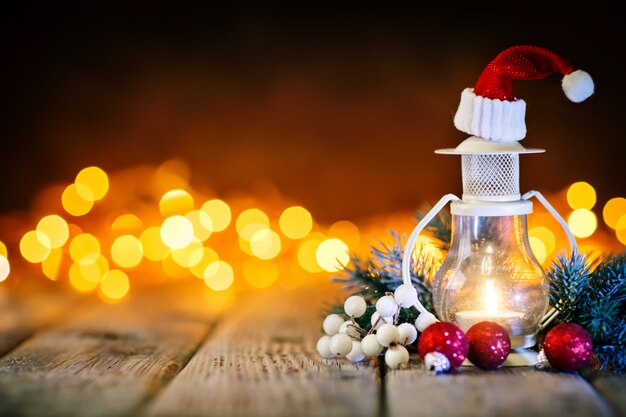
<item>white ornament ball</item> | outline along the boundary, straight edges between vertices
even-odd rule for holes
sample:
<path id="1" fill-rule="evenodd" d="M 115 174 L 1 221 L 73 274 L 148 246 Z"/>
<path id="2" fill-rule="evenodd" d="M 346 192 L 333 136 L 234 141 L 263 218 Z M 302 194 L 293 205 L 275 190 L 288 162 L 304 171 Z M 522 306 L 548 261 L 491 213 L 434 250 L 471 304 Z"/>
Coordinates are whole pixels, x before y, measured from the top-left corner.
<path id="1" fill-rule="evenodd" d="M 397 287 L 394 293 L 394 298 L 396 302 L 400 307 L 405 308 L 409 308 L 417 303 L 417 291 L 412 285 L 402 284 Z"/>
<path id="2" fill-rule="evenodd" d="M 415 326 L 419 332 L 423 332 L 426 328 L 432 324 L 436 323 L 438 321 L 436 317 L 431 313 L 427 312 L 422 312 L 417 318 L 415 321 Z"/>
<path id="3" fill-rule="evenodd" d="M 376 306 L 376 310 L 381 317 L 391 317 L 395 315 L 398 309 L 398 305 L 395 300 L 393 296 L 387 295 L 382 297 L 377 301 Z"/>
<path id="4" fill-rule="evenodd" d="M 345 322 L 344 318 L 337 314 L 330 314 L 324 319 L 323 324 L 323 329 L 326 334 L 330 336 L 333 336 L 339 332 L 340 326 Z"/>
<path id="5" fill-rule="evenodd" d="M 331 337 L 327 335 L 323 335 L 318 341 L 316 347 L 318 352 L 323 358 L 328 359 L 332 358 L 334 356 L 330 349 L 330 343 Z"/>
<path id="6" fill-rule="evenodd" d="M 354 295 L 347 298 L 344 303 L 344 311 L 348 316 L 357 318 L 362 316 L 366 311 L 367 306 L 364 298 L 358 295 Z"/>
<path id="7" fill-rule="evenodd" d="M 397 326 L 399 334 L 399 343 L 406 346 L 412 344 L 417 338 L 417 329 L 412 324 L 408 323 L 403 323 Z"/>
<path id="8" fill-rule="evenodd" d="M 332 354 L 344 356 L 348 354 L 352 349 L 352 339 L 348 335 L 344 334 L 336 334 L 332 336 L 329 344 L 330 350 Z"/>
<path id="9" fill-rule="evenodd" d="M 387 347 L 390 345 L 399 341 L 399 333 L 398 329 L 395 325 L 386 323 L 380 326 L 376 332 L 376 336 L 378 341 L 383 347 Z"/>
<path id="10" fill-rule="evenodd" d="M 346 356 L 347 359 L 353 362 L 358 362 L 362 361 L 365 357 L 365 355 L 362 349 L 361 342 L 359 341 L 354 341 L 353 339 L 352 344 L 352 348 L 351 350 Z"/>
<path id="11" fill-rule="evenodd" d="M 440 352 L 435 351 L 426 354 L 424 358 L 424 366 L 428 371 L 436 373 L 442 373 L 447 372 L 450 368 L 450 363 L 448 359 L 444 354 Z"/>
<path id="12" fill-rule="evenodd" d="M 404 346 L 399 345 L 395 345 L 386 350 L 385 356 L 385 362 L 389 368 L 393 369 L 397 369 L 402 366 L 406 366 L 409 361 L 409 354 L 407 350 Z"/>
<path id="13" fill-rule="evenodd" d="M 339 333 L 342 334 L 346 334 L 354 338 L 359 338 L 360 340 L 360 333 L 358 332 L 356 326 L 358 325 L 349 320 L 347 320 L 342 323 L 339 329 Z"/>
<path id="14" fill-rule="evenodd" d="M 369 357 L 375 357 L 379 355 L 383 350 L 383 346 L 379 342 L 375 334 L 369 334 L 364 337 L 361 342 L 361 347 L 364 354 Z"/>

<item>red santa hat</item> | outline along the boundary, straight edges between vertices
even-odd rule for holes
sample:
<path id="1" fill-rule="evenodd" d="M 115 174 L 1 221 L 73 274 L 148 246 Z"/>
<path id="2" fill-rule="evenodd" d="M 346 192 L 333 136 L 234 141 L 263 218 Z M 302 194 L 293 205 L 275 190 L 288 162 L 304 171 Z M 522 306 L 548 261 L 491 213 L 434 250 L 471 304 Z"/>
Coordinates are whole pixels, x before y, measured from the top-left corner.
<path id="1" fill-rule="evenodd" d="M 594 84 L 589 74 L 581 70 L 576 70 L 565 60 L 553 52 L 539 47 L 522 45 L 510 47 L 499 54 L 485 67 L 473 88 L 466 88 L 462 93 L 460 103 L 454 119 L 455 127 L 464 132 L 488 140 L 500 142 L 517 142 L 526 136 L 525 113 L 526 103 L 513 95 L 512 80 L 532 80 L 541 79 L 555 73 L 563 74 L 562 87 L 569 100 L 577 103 L 583 101 L 594 93 Z"/>

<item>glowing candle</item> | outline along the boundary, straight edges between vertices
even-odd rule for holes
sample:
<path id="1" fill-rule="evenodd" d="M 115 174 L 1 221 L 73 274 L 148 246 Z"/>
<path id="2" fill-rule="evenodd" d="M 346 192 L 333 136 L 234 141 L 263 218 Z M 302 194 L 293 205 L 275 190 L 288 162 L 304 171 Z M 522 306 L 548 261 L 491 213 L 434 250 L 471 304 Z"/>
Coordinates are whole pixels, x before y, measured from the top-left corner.
<path id="1" fill-rule="evenodd" d="M 524 314 L 520 312 L 500 309 L 499 304 L 500 297 L 496 288 L 493 280 L 486 280 L 485 285 L 483 302 L 484 310 L 467 310 L 457 312 L 455 317 L 458 325 L 465 331 L 475 324 L 482 321 L 492 321 L 501 325 L 510 331 L 513 328 L 517 327 L 517 322 L 523 318 Z"/>

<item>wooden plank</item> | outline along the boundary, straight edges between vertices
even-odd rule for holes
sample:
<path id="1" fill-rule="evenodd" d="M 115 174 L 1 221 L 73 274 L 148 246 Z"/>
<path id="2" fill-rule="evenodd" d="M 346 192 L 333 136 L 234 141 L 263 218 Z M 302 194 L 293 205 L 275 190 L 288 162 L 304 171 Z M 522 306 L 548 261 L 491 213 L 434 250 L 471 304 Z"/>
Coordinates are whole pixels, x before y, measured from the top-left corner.
<path id="1" fill-rule="evenodd" d="M 530 367 L 506 368 L 493 371 L 486 371 L 463 367 L 455 374 L 433 375 L 420 368 L 419 364 L 412 358 L 410 369 L 389 372 L 385 375 L 389 417 L 413 416 L 487 416 L 528 417 L 555 416 L 559 415 L 571 417 L 608 416 L 613 414 L 610 407 L 580 375 L 573 373 L 561 373 L 535 369 Z"/>
<path id="2" fill-rule="evenodd" d="M 378 416 L 380 388 L 377 384 L 377 368 L 365 365 L 356 366 L 344 361 L 326 361 L 320 358 L 315 349 L 315 344 L 321 333 L 323 299 L 328 300 L 329 293 L 317 293 L 312 290 L 283 291 L 270 290 L 257 293 L 239 304 L 239 309 L 221 322 L 212 337 L 202 347 L 188 365 L 156 399 L 149 407 L 147 414 L 151 416 L 278 416 Z"/>
<path id="3" fill-rule="evenodd" d="M 598 392 L 611 403 L 616 413 L 620 416 L 626 416 L 626 374 L 611 374 L 598 376 L 591 379 L 591 382 Z"/>
<path id="4" fill-rule="evenodd" d="M 74 292 L 65 291 L 55 286 L 37 284 L 27 281 L 14 288 L 9 288 L 0 285 L 0 357 L 13 349 L 39 329 L 58 319 L 67 309 L 74 305 L 80 296 Z"/>
<path id="5" fill-rule="evenodd" d="M 198 294 L 178 288 L 163 288 L 143 292 L 139 295 L 111 306 L 96 299 L 72 311 L 68 319 L 33 336 L 12 352 L 0 360 L 0 415 L 41 416 L 107 416 L 132 415 L 149 398 L 166 384 L 188 361 L 209 331 L 212 318 L 200 313 L 203 308 L 194 308 L 204 301 Z"/>

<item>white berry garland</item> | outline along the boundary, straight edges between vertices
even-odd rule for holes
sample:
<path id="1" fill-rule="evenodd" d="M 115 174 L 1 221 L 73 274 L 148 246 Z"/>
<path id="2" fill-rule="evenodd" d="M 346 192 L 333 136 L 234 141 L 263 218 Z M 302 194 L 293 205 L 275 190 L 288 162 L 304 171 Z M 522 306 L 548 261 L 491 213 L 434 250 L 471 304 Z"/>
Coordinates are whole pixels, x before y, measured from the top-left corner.
<path id="1" fill-rule="evenodd" d="M 323 329 L 325 333 L 318 341 L 316 347 L 319 354 L 326 359 L 338 357 L 344 357 L 353 362 L 360 362 L 367 358 L 377 357 L 383 355 L 385 363 L 392 370 L 408 366 L 409 354 L 406 347 L 412 344 L 417 340 L 418 333 L 437 320 L 433 314 L 423 312 L 416 321 L 415 325 L 406 322 L 398 324 L 399 315 L 402 308 L 412 308 L 418 295 L 411 285 L 400 285 L 394 293 L 387 293 L 377 300 L 375 305 L 376 311 L 372 313 L 370 321 L 371 327 L 369 331 L 362 328 L 355 319 L 363 316 L 367 310 L 367 303 L 364 298 L 359 295 L 352 295 L 345 300 L 343 307 L 345 314 L 330 314 L 323 321 Z"/>

